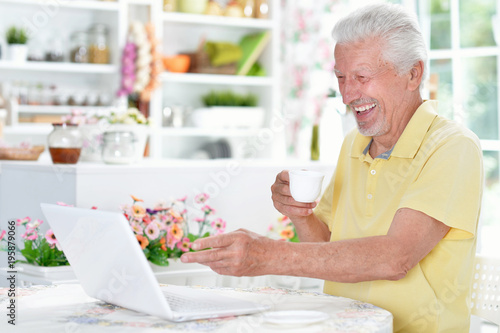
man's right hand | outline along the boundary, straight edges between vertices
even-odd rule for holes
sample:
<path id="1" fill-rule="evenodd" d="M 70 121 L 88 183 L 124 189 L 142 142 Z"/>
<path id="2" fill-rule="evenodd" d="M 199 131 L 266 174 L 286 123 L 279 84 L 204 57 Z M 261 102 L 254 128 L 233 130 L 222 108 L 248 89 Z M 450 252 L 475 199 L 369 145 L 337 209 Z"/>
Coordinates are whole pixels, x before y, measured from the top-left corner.
<path id="1" fill-rule="evenodd" d="M 291 195 L 290 191 L 289 182 L 289 173 L 286 169 L 277 175 L 275 182 L 271 187 L 272 197 L 273 202 L 274 206 L 278 211 L 284 215 L 289 217 L 292 221 L 306 218 L 313 213 L 312 209 L 316 206 L 316 202 L 310 203 L 302 203 L 295 201 Z"/>

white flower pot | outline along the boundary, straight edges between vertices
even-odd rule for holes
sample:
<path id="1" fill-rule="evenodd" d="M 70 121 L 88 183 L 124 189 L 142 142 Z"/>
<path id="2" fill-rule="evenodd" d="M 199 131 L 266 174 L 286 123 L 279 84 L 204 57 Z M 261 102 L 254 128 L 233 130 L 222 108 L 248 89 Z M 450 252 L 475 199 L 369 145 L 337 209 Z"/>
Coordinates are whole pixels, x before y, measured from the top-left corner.
<path id="1" fill-rule="evenodd" d="M 26 62 L 28 53 L 28 49 L 27 45 L 23 44 L 9 44 L 7 50 L 7 60 L 9 60 L 15 62 Z"/>
<path id="2" fill-rule="evenodd" d="M 192 126 L 202 128 L 220 129 L 221 128 L 258 128 L 263 127 L 265 110 L 260 107 L 209 107 L 207 108 L 202 108 L 194 110 L 191 115 L 191 122 Z"/>
<path id="3" fill-rule="evenodd" d="M 20 272 L 28 275 L 47 279 L 52 280 L 72 280 L 76 279 L 75 273 L 70 265 L 63 266 L 54 266 L 48 267 L 38 266 L 30 264 L 24 263 L 17 263 L 16 266 Z"/>

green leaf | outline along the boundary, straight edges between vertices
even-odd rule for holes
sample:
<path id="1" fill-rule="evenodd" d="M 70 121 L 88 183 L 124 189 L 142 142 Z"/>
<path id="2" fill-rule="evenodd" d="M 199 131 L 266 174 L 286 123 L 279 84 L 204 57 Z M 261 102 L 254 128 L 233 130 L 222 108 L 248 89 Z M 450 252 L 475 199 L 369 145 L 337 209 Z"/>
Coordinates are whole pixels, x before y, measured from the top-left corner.
<path id="1" fill-rule="evenodd" d="M 149 262 L 150 261 L 155 264 L 161 266 L 168 266 L 168 251 L 164 251 L 160 248 L 156 247 L 150 250 Z"/>

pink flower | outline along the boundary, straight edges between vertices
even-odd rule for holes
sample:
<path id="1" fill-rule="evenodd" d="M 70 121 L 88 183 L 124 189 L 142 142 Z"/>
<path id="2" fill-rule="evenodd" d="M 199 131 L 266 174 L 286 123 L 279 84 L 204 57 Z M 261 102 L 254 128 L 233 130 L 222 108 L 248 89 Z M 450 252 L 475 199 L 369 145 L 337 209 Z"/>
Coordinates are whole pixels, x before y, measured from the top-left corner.
<path id="1" fill-rule="evenodd" d="M 29 228 L 30 230 L 34 230 L 38 228 L 43 222 L 42 220 L 38 219 L 37 219 L 32 223 L 28 223 L 26 226 L 27 230 Z"/>
<path id="2" fill-rule="evenodd" d="M 214 209 L 211 207 L 207 205 L 206 205 L 201 208 L 201 209 L 205 214 L 206 215 L 211 215 L 215 213 L 215 209 Z"/>
<path id="3" fill-rule="evenodd" d="M 138 223 L 134 221 L 130 224 L 135 234 L 143 235 L 141 234 L 143 234 L 143 230 L 142 226 Z"/>
<path id="4" fill-rule="evenodd" d="M 28 240 L 36 240 L 38 237 L 38 235 L 36 231 L 34 229 L 32 232 L 28 232 L 28 229 L 21 237 Z"/>
<path id="5" fill-rule="evenodd" d="M 6 230 L 3 230 L 0 234 L 0 241 L 3 239 L 6 233 Z"/>
<path id="6" fill-rule="evenodd" d="M 146 236 L 147 235 L 150 240 L 154 240 L 158 238 L 160 234 L 160 230 L 157 223 L 151 223 L 146 227 L 145 232 Z"/>
<path id="7" fill-rule="evenodd" d="M 220 234 L 224 232 L 226 227 L 226 222 L 220 218 L 218 218 L 211 222 L 212 229 L 213 228 L 215 229 L 217 234 Z"/>
<path id="8" fill-rule="evenodd" d="M 189 238 L 186 237 L 181 240 L 181 241 L 177 243 L 177 247 L 183 251 L 181 252 L 188 252 L 190 249 L 191 248 L 191 244 Z"/>
<path id="9" fill-rule="evenodd" d="M 49 244 L 53 246 L 56 245 L 57 241 L 57 240 L 52 229 L 50 229 L 46 232 L 45 237 L 45 238 Z"/>
<path id="10" fill-rule="evenodd" d="M 193 219 L 195 220 L 193 221 L 200 223 L 204 222 L 205 220 L 205 218 L 202 218 L 198 217 Z"/>
<path id="11" fill-rule="evenodd" d="M 31 218 L 30 217 L 26 217 L 23 219 L 17 219 L 16 221 L 18 226 L 28 224 L 26 223 L 31 222 Z"/>
<path id="12" fill-rule="evenodd" d="M 176 200 L 179 202 L 182 202 L 183 203 L 187 200 L 187 196 L 183 196 L 185 197 L 182 197 Z"/>
<path id="13" fill-rule="evenodd" d="M 201 193 L 197 195 L 196 195 L 194 199 L 196 203 L 201 204 L 201 203 L 205 203 L 209 198 L 209 195 L 206 193 Z"/>
<path id="14" fill-rule="evenodd" d="M 167 247 L 173 250 L 175 246 L 178 241 L 174 236 L 169 233 L 167 235 Z"/>

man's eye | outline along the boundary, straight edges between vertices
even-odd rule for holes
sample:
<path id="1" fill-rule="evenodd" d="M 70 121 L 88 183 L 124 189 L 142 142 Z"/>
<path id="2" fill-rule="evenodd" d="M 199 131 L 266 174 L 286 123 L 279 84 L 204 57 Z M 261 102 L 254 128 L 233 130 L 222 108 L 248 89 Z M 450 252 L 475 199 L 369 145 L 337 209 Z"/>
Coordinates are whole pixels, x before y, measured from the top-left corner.
<path id="1" fill-rule="evenodd" d="M 357 80 L 361 82 L 365 82 L 369 80 L 369 78 L 365 76 L 361 75 L 358 75 L 357 78 Z"/>

